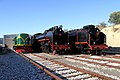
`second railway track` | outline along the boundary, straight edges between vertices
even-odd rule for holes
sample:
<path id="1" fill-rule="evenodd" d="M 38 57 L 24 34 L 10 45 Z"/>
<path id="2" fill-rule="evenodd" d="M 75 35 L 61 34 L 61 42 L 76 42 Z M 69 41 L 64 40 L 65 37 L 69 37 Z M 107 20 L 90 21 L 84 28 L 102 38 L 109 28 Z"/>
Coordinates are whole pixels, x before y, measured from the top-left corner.
<path id="1" fill-rule="evenodd" d="M 104 75 L 110 77 L 116 80 L 120 80 L 120 75 L 119 77 L 120 71 L 120 59 L 116 58 L 113 56 L 108 56 L 104 57 L 98 56 L 89 56 L 82 55 L 78 56 L 63 56 L 67 59 L 66 60 L 73 62 L 74 62 L 88 66 L 86 67 L 88 68 L 84 67 L 82 68 L 85 69 L 101 74 L 102 75 Z"/>

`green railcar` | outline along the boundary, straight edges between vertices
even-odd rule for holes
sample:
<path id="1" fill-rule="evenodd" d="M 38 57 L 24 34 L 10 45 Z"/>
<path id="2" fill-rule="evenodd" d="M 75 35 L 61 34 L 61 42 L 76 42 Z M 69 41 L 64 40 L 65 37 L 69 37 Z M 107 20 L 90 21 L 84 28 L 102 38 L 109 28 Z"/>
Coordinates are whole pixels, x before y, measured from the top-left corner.
<path id="1" fill-rule="evenodd" d="M 16 50 L 18 52 L 31 52 L 32 50 L 32 48 L 30 47 L 32 47 L 30 38 L 29 34 L 25 33 L 22 33 L 20 34 L 14 38 L 14 47 L 13 45 L 14 50 Z"/>

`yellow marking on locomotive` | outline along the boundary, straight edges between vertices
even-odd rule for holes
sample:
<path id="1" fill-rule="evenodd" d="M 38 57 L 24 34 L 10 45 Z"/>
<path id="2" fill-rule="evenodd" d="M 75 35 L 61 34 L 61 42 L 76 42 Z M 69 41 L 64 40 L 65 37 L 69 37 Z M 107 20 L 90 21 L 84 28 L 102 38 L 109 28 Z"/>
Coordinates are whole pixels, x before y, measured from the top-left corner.
<path id="1" fill-rule="evenodd" d="M 19 35 L 16 39 L 16 40 L 20 38 L 20 40 L 21 38 L 24 43 L 26 41 Z"/>
<path id="2" fill-rule="evenodd" d="M 17 44 L 13 46 L 33 46 L 31 44 L 27 45 L 23 44 Z"/>
<path id="3" fill-rule="evenodd" d="M 25 40 L 26 41 L 29 37 L 26 37 Z"/>
<path id="4" fill-rule="evenodd" d="M 75 42 L 75 44 L 88 44 L 88 42 Z"/>

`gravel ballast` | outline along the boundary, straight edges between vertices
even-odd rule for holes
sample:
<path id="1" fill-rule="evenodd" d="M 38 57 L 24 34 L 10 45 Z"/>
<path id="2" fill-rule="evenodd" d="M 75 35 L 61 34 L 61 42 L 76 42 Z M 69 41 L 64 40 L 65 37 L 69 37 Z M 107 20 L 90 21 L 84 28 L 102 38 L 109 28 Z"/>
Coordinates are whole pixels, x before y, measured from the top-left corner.
<path id="1" fill-rule="evenodd" d="M 44 73 L 46 72 L 43 72 L 43 71 L 39 69 L 28 61 L 22 57 L 17 54 L 13 52 L 9 53 L 3 55 L 0 55 L 0 80 L 54 80 L 48 75 Z"/>

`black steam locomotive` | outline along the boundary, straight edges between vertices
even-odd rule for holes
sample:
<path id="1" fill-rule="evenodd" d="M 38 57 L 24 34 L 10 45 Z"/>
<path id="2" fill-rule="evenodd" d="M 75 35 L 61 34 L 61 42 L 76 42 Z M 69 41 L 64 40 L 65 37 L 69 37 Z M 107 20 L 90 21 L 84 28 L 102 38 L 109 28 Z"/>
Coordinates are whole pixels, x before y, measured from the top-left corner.
<path id="1" fill-rule="evenodd" d="M 60 26 L 55 26 L 49 29 L 44 31 L 44 33 L 38 33 L 32 36 L 32 43 L 33 51 L 36 52 L 54 53 L 60 54 L 73 53 L 73 54 L 77 53 L 81 54 L 79 53 L 85 53 L 96 54 L 100 53 L 100 54 L 104 52 L 102 51 L 106 49 L 109 47 L 105 44 L 106 40 L 106 35 L 104 33 L 100 32 L 100 30 L 93 25 L 89 25 L 85 26 L 81 29 L 72 30 L 65 32 L 62 30 L 62 25 Z"/>
<path id="2" fill-rule="evenodd" d="M 100 32 L 100 30 L 93 25 L 89 25 L 85 26 L 81 29 L 79 29 L 68 31 L 69 38 L 68 36 L 70 45 L 72 45 L 72 51 L 76 53 L 85 53 L 96 54 L 100 53 L 100 54 L 102 53 L 103 55 L 103 50 L 107 49 L 109 47 L 105 44 L 106 40 L 106 35 L 104 33 Z"/>
<path id="3" fill-rule="evenodd" d="M 68 43 L 69 43 L 68 40 L 68 34 L 62 30 L 62 25 L 60 26 L 55 26 L 47 30 L 45 30 L 45 32 L 41 34 L 37 35 L 39 36 L 34 35 L 34 39 L 32 39 L 36 41 L 33 42 L 33 48 L 35 49 L 32 51 L 36 51 L 38 47 L 35 47 L 34 45 L 39 44 L 39 49 L 43 52 L 51 53 L 49 52 L 51 52 L 59 54 L 63 54 L 69 51 L 71 47 Z"/>

